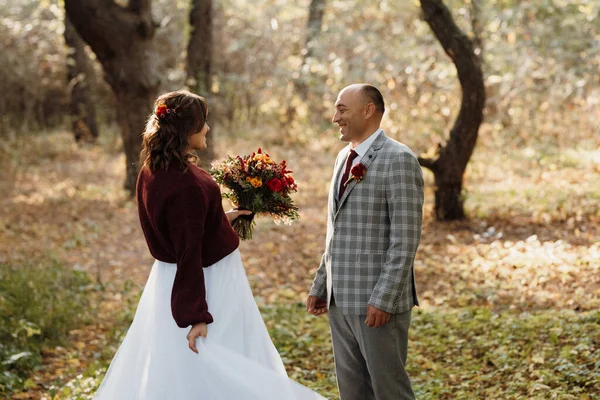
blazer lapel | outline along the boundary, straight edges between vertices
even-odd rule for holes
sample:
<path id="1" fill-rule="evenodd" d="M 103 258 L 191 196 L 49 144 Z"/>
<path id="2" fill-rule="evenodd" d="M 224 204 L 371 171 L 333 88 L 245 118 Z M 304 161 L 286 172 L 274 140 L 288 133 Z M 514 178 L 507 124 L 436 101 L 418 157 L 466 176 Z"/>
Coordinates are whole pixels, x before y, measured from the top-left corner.
<path id="1" fill-rule="evenodd" d="M 333 202 L 332 206 L 332 210 L 336 213 L 339 206 L 338 195 L 339 188 L 338 186 L 338 182 L 343 171 L 348 154 L 350 151 L 350 146 L 347 146 L 345 150 L 344 155 L 340 160 L 336 168 L 336 172 L 333 177 L 330 190 L 331 190 L 331 198 Z"/>
<path id="2" fill-rule="evenodd" d="M 376 158 L 378 152 L 383 145 L 386 139 L 385 135 L 382 131 L 367 151 L 360 161 L 364 165 L 366 169 L 366 173 L 367 175 L 370 166 Z M 353 189 L 358 183 L 353 178 L 348 184 L 344 193 L 342 197 L 337 203 L 337 208 L 335 213 L 335 217 Z M 338 174 L 336 177 L 340 175 L 338 170 Z"/>

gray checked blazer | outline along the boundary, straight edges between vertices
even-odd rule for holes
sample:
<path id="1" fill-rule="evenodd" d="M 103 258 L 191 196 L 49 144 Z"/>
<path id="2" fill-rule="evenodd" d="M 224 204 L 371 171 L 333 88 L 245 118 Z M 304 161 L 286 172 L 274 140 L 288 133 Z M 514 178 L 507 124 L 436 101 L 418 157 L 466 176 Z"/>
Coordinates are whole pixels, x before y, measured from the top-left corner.
<path id="1" fill-rule="evenodd" d="M 418 303 L 413 267 L 415 255 L 419 244 L 422 224 L 422 210 L 424 195 L 422 171 L 417 159 L 408 147 L 388 137 L 382 131 L 360 161 L 366 168 L 366 174 L 360 182 L 352 180 L 348 185 L 342 198 L 337 200 L 337 184 L 339 175 L 343 173 L 350 146 L 341 150 L 337 157 L 329 195 L 326 248 L 309 294 L 326 300 L 329 306 L 333 292 L 336 305 L 345 315 L 366 315 L 368 304 L 390 313 L 401 313 L 409 310 Z"/>

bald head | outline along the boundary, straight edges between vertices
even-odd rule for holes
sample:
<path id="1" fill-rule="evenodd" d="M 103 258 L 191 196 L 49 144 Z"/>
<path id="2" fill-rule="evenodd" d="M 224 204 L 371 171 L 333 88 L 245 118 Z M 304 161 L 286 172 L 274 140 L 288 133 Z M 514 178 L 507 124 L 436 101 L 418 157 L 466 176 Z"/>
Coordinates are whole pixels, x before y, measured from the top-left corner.
<path id="1" fill-rule="evenodd" d="M 341 91 L 344 92 L 349 91 L 354 95 L 358 96 L 357 99 L 364 105 L 371 103 L 375 106 L 375 112 L 381 116 L 385 113 L 385 106 L 382 94 L 375 86 L 368 84 L 361 83 L 359 84 L 353 84 L 348 86 Z"/>
<path id="2" fill-rule="evenodd" d="M 335 104 L 336 110 L 334 115 L 332 121 L 340 126 L 340 140 L 349 142 L 354 146 L 363 141 L 372 134 L 379 128 L 383 114 L 385 110 L 382 96 L 378 89 L 371 85 L 365 84 L 355 84 L 345 87 L 339 94 Z"/>

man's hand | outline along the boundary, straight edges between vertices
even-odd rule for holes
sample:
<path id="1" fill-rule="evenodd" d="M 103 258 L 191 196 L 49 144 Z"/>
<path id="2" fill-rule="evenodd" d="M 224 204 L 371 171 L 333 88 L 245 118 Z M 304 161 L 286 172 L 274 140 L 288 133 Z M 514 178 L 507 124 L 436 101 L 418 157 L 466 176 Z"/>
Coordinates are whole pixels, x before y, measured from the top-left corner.
<path id="1" fill-rule="evenodd" d="M 318 316 L 322 315 L 328 312 L 327 307 L 327 302 L 324 300 L 316 296 L 308 296 L 306 303 L 307 311 L 308 312 L 313 315 Z"/>
<path id="2" fill-rule="evenodd" d="M 382 326 L 388 323 L 391 318 L 391 314 L 370 305 L 368 305 L 367 315 L 366 317 L 365 324 L 370 327 L 377 328 Z"/>
<path id="3" fill-rule="evenodd" d="M 196 339 L 200 336 L 206 339 L 207 333 L 207 323 L 201 322 L 193 325 L 186 337 L 188 340 L 188 345 L 190 349 L 194 352 L 198 354 L 198 351 L 196 347 Z"/>
<path id="4" fill-rule="evenodd" d="M 227 217 L 229 222 L 231 223 L 237 218 L 242 215 L 252 215 L 253 213 L 252 211 L 246 210 L 241 210 L 231 209 L 225 213 Z"/>

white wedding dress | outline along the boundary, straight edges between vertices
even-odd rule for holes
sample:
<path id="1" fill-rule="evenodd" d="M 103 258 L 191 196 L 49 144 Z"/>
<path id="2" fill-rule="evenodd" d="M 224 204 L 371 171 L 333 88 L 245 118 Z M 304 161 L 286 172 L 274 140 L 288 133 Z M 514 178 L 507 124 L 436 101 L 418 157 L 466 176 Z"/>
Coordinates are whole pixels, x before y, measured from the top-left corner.
<path id="1" fill-rule="evenodd" d="M 179 328 L 172 317 L 170 304 L 171 292 L 177 265 L 156 260 L 142 295 L 132 324 L 115 356 L 94 398 L 101 400 L 290 400 L 324 399 L 323 397 L 288 378 L 280 357 L 270 338 L 252 294 L 241 260 L 239 250 L 235 250 L 232 254 L 204 270 L 208 307 L 215 321 L 208 325 L 207 338 L 197 339 L 198 354 L 193 353 L 188 347 L 186 336 L 190 328 Z"/>

